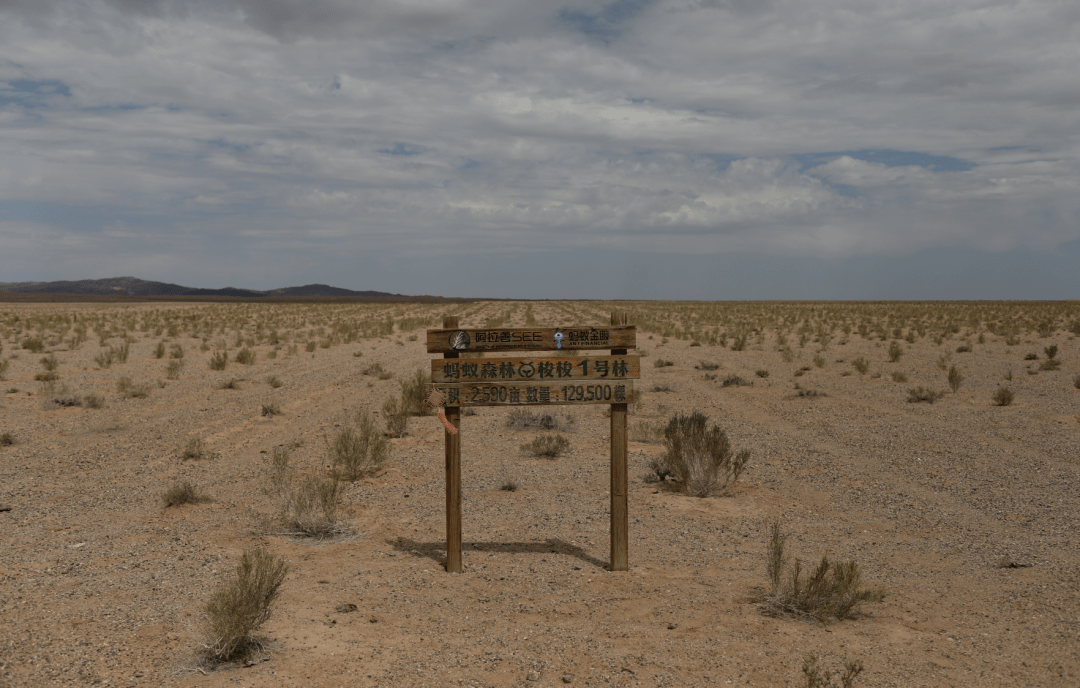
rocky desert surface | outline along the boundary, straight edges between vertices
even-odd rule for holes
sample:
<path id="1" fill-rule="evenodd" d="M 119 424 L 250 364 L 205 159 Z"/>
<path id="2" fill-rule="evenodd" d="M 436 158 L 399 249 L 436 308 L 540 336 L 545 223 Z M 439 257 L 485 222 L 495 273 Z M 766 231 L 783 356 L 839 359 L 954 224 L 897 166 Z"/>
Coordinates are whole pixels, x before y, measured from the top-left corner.
<path id="1" fill-rule="evenodd" d="M 837 674 L 847 660 L 863 662 L 858 686 L 1080 686 L 1080 303 L 720 303 L 484 302 L 457 304 L 82 303 L 0 303 L 0 505 L 0 686 L 433 686 L 513 687 L 594 686 L 806 686 L 801 667 L 807 654 Z M 608 407 L 556 407 L 570 449 L 557 458 L 532 458 L 520 449 L 539 432 L 507 427 L 508 408 L 488 406 L 462 418 L 464 574 L 445 573 L 443 428 L 435 416 L 413 416 L 380 471 L 346 485 L 342 503 L 344 534 L 322 540 L 275 534 L 258 525 L 280 507 L 266 489 L 275 448 L 288 448 L 296 468 L 314 475 L 328 472 L 327 441 L 362 408 L 376 415 L 418 369 L 429 369 L 423 331 L 456 314 L 464 327 L 604 325 L 612 310 L 625 310 L 636 327 L 643 397 L 630 411 L 629 572 L 608 572 Z M 766 524 L 779 521 L 788 537 L 788 552 L 810 566 L 822 558 L 858 561 L 866 584 L 887 591 L 856 618 L 831 622 L 764 616 L 756 599 L 766 589 Z M 210 595 L 243 552 L 259 545 L 288 561 L 289 572 L 262 635 L 265 650 L 247 661 L 210 668 L 200 660 L 203 612 Z M 672 415 L 699 410 L 726 431 L 733 447 L 753 452 L 735 487 L 720 495 L 697 499 L 649 478 L 651 460 L 665 452 L 659 433 Z M 187 480 L 213 501 L 165 507 L 161 494 Z M 908 401 L 916 387 L 943 394 L 933 403 Z M 183 457 L 192 439 L 206 448 L 202 459 Z M 946 375 L 954 365 L 963 378 L 954 392 Z M 1001 388 L 1014 394 L 1009 406 L 994 401 Z M 256 355 L 249 366 L 235 360 L 242 348 Z M 229 361 L 222 371 L 208 365 L 224 351 Z"/>

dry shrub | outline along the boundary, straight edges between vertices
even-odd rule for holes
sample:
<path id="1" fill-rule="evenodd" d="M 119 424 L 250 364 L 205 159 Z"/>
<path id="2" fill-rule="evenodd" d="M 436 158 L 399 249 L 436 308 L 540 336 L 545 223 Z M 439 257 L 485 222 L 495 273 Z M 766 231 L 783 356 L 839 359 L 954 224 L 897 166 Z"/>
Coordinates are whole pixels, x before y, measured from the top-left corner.
<path id="1" fill-rule="evenodd" d="M 194 486 L 188 481 L 179 482 L 162 494 L 162 499 L 166 507 L 179 506 L 177 505 L 202 503 L 211 501 L 211 498 L 198 492 Z"/>
<path id="2" fill-rule="evenodd" d="M 425 401 L 426 397 L 425 389 L 431 382 L 430 372 L 418 367 L 411 377 L 401 381 L 401 403 L 402 411 L 408 414 L 423 415 L 431 415 L 434 411 Z"/>
<path id="3" fill-rule="evenodd" d="M 270 523 L 261 524 L 263 530 L 281 534 L 312 537 L 320 539 L 348 532 L 347 528 L 340 523 L 338 509 L 344 486 L 336 472 L 328 477 L 313 475 L 302 477 L 289 465 L 290 456 L 285 448 L 277 447 L 273 451 L 271 475 L 267 492 L 278 497 L 281 502 L 276 524 Z"/>
<path id="4" fill-rule="evenodd" d="M 30 351 L 33 353 L 40 353 L 44 351 L 45 345 L 43 338 L 39 337 L 25 338 L 21 343 L 22 348 Z"/>
<path id="5" fill-rule="evenodd" d="M 10 432 L 5 432 L 0 435 L 0 446 L 11 446 L 15 444 L 15 439 L 14 435 Z"/>
<path id="6" fill-rule="evenodd" d="M 852 365 L 860 375 L 865 374 L 869 369 L 869 362 L 863 357 L 858 357 L 852 361 Z"/>
<path id="7" fill-rule="evenodd" d="M 806 680 L 806 688 L 836 688 L 831 671 L 826 670 L 822 672 L 817 663 L 817 655 L 810 654 L 805 657 L 802 669 L 803 675 Z M 839 677 L 841 683 L 839 688 L 851 688 L 854 684 L 856 678 L 861 674 L 864 669 L 862 662 L 858 660 L 854 660 L 844 663 L 845 670 Z"/>
<path id="8" fill-rule="evenodd" d="M 935 391 L 921 386 L 909 389 L 908 403 L 918 403 L 923 402 L 932 404 L 939 399 L 944 396 L 944 392 Z"/>
<path id="9" fill-rule="evenodd" d="M 693 496 L 704 497 L 722 491 L 736 481 L 748 462 L 751 453 L 748 448 L 737 453 L 733 452 L 725 432 L 716 425 L 708 428 L 708 418 L 697 410 L 688 416 L 677 414 L 671 418 L 664 430 L 664 441 L 668 451 L 653 469 L 662 479 L 670 475 L 681 485 L 684 492 Z"/>
<path id="10" fill-rule="evenodd" d="M 948 383 L 953 392 L 956 393 L 960 387 L 961 384 L 965 378 L 956 366 L 954 365 L 948 369 Z"/>
<path id="11" fill-rule="evenodd" d="M 228 355 L 225 351 L 214 352 L 209 361 L 209 369 L 218 371 L 223 370 L 226 368 L 228 361 Z"/>
<path id="12" fill-rule="evenodd" d="M 337 431 L 332 439 L 326 439 L 328 457 L 337 477 L 344 480 L 353 481 L 376 471 L 388 460 L 390 451 L 389 444 L 376 427 L 374 421 L 366 410 L 361 410 L 356 414 L 355 425 L 347 423 Z"/>
<path id="13" fill-rule="evenodd" d="M 279 406 L 276 402 L 271 401 L 261 405 L 261 416 L 270 417 L 282 414 L 282 412 Z"/>
<path id="14" fill-rule="evenodd" d="M 535 457 L 542 457 L 553 458 L 557 457 L 566 451 L 570 447 L 570 442 L 562 435 L 539 435 L 530 442 L 522 444 L 520 448 L 525 453 Z"/>
<path id="15" fill-rule="evenodd" d="M 546 430 L 560 432 L 566 432 L 572 430 L 574 417 L 568 414 L 562 417 L 555 416 L 546 413 L 541 414 L 518 408 L 511 410 L 507 417 L 506 427 L 513 430 Z"/>
<path id="16" fill-rule="evenodd" d="M 178 380 L 183 367 L 183 360 L 171 360 L 167 365 L 166 374 L 166 378 L 170 380 Z"/>
<path id="17" fill-rule="evenodd" d="M 256 359 L 256 353 L 245 347 L 238 351 L 234 359 L 238 363 L 245 365 L 253 365 Z"/>
<path id="18" fill-rule="evenodd" d="M 243 552 L 240 562 L 233 573 L 227 575 L 212 595 L 205 608 L 204 649 L 208 658 L 216 663 L 242 659 L 261 650 L 262 644 L 252 636 L 271 616 L 271 606 L 278 597 L 288 569 L 284 559 L 273 555 L 261 548 Z"/>
<path id="19" fill-rule="evenodd" d="M 185 460 L 201 460 L 214 458 L 216 455 L 206 449 L 201 439 L 197 438 L 191 438 L 181 451 L 181 458 Z"/>
<path id="20" fill-rule="evenodd" d="M 409 413 L 407 409 L 405 398 L 399 399 L 395 397 L 386 399 L 382 407 L 383 417 L 387 426 L 387 431 L 390 436 L 399 438 L 404 436 L 407 431 Z"/>
<path id="21" fill-rule="evenodd" d="M 886 592 L 877 588 L 863 588 L 861 581 L 861 569 L 855 561 L 833 562 L 824 556 L 813 571 L 803 572 L 801 561 L 797 559 L 789 566 L 785 548 L 787 537 L 781 532 L 780 523 L 767 523 L 767 544 L 766 567 L 771 587 L 770 593 L 761 597 L 760 608 L 765 615 L 777 617 L 790 615 L 813 618 L 823 623 L 831 619 L 841 620 L 857 615 L 861 602 L 878 602 L 884 599 Z"/>
<path id="22" fill-rule="evenodd" d="M 735 374 L 731 374 L 724 378 L 721 384 L 722 387 L 737 386 L 752 386 L 752 383 Z"/>
<path id="23" fill-rule="evenodd" d="M 997 406 L 1008 406 L 1013 402 L 1014 396 L 1013 392 L 1009 388 L 1003 387 L 999 387 L 992 398 Z"/>
<path id="24" fill-rule="evenodd" d="M 151 388 L 148 384 L 135 384 L 130 377 L 121 377 L 117 382 L 117 391 L 123 396 L 127 398 L 145 398 L 149 396 Z"/>

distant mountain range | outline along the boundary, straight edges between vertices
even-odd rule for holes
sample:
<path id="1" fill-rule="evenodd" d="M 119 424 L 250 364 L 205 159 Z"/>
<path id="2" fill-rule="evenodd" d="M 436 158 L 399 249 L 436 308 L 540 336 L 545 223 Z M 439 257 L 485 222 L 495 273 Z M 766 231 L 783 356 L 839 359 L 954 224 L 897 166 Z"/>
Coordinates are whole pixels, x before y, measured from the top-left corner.
<path id="1" fill-rule="evenodd" d="M 320 297 L 324 296 L 341 297 L 383 297 L 408 298 L 403 295 L 377 291 L 356 291 L 319 284 L 283 288 L 261 291 L 228 287 L 220 289 L 202 289 L 161 282 L 144 280 L 133 277 L 118 277 L 93 280 L 38 282 L 0 282 L 0 291 L 22 293 L 133 296 L 201 296 L 262 297 Z"/>

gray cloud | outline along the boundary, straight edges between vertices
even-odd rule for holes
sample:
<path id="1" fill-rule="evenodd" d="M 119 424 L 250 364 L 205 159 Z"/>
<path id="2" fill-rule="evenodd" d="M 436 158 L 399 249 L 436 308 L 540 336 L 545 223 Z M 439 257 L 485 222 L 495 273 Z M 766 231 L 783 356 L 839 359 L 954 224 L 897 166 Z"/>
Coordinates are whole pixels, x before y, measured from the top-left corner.
<path id="1" fill-rule="evenodd" d="M 0 268 L 5 279 L 50 278 L 59 254 L 110 266 L 120 257 L 160 269 L 172 255 L 208 269 L 252 255 L 317 267 L 327 254 L 361 256 L 376 251 L 387 260 L 430 260 L 437 256 L 530 256 L 545 252 L 615 249 L 651 255 L 815 256 L 822 260 L 912 256 L 936 248 L 1051 252 L 1080 237 L 1074 67 L 1078 10 L 1060 3 L 902 2 L 883 7 L 833 0 L 794 2 L 588 0 L 520 3 L 456 0 L 357 3 L 334 0 L 0 2 L 0 230 L 6 238 Z M 21 210 L 61 202 L 72 217 Z M 392 290 L 438 292 L 437 285 Z"/>

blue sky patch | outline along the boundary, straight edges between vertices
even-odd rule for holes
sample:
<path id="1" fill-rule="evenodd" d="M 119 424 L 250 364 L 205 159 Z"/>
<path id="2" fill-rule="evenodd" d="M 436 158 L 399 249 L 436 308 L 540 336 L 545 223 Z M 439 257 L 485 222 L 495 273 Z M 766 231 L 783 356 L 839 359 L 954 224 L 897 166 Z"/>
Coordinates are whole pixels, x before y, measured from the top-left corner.
<path id="1" fill-rule="evenodd" d="M 0 82 L 0 106 L 11 104 L 17 104 L 27 107 L 44 107 L 44 98 L 56 95 L 67 97 L 71 95 L 69 87 L 60 80 L 50 79 L 35 80 L 25 79 L 14 79 Z"/>
<path id="2" fill-rule="evenodd" d="M 909 152 L 887 149 L 863 149 L 859 150 L 800 154 L 793 156 L 801 165 L 800 171 L 804 172 L 808 169 L 845 156 L 868 162 L 883 164 L 889 167 L 918 166 L 937 172 L 954 171 L 967 171 L 977 167 L 975 163 L 954 157 L 933 155 L 919 152 Z"/>

